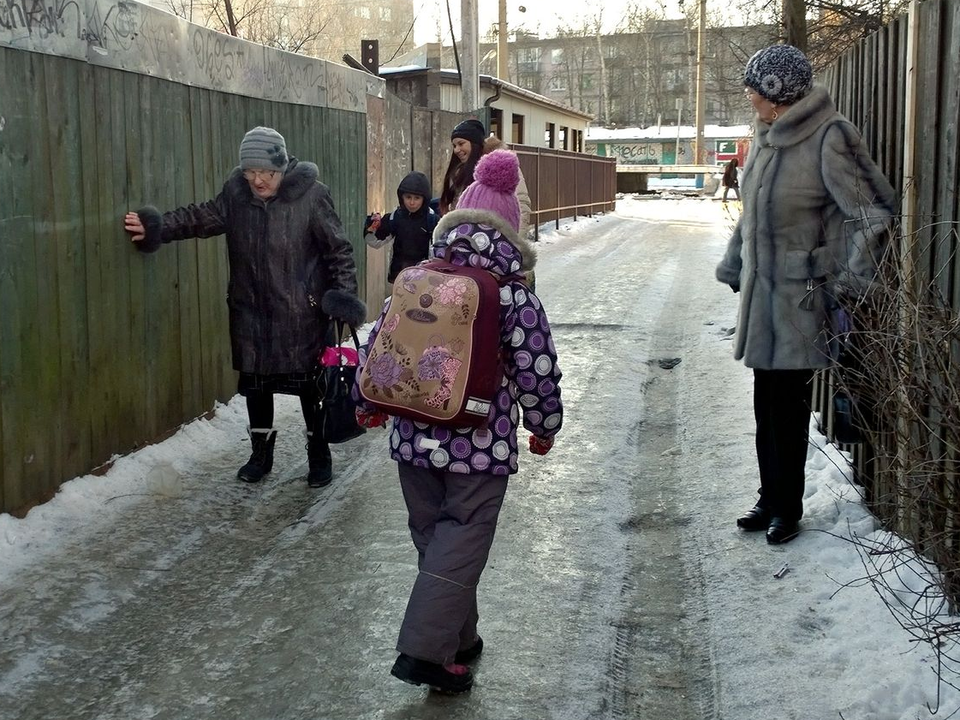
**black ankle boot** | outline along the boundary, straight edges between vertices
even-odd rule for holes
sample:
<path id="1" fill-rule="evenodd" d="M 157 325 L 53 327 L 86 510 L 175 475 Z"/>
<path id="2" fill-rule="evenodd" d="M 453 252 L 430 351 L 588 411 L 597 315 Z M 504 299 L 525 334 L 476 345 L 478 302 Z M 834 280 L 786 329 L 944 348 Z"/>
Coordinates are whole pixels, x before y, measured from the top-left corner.
<path id="1" fill-rule="evenodd" d="M 248 483 L 255 483 L 261 481 L 272 469 L 276 431 L 272 429 L 251 429 L 249 432 L 251 440 L 252 452 L 249 460 L 237 473 L 238 479 Z"/>
<path id="2" fill-rule="evenodd" d="M 309 487 L 317 488 L 329 485 L 332 480 L 332 459 L 328 443 L 320 437 L 318 433 L 307 431 L 307 446 L 309 465 L 307 480 Z"/>

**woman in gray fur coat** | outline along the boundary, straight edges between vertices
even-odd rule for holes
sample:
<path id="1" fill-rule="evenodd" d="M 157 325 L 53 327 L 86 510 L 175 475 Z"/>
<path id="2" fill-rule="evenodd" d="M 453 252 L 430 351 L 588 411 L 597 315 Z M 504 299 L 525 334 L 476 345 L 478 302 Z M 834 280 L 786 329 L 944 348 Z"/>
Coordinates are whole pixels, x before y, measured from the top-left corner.
<path id="1" fill-rule="evenodd" d="M 745 92 L 756 111 L 756 132 L 742 175 L 743 212 L 715 276 L 741 294 L 734 355 L 755 371 L 754 402 L 761 494 L 758 503 L 736 521 L 743 530 L 766 530 L 766 541 L 777 545 L 797 536 L 802 515 L 812 378 L 815 370 L 829 366 L 829 314 L 839 294 L 862 291 L 872 279 L 897 203 L 895 192 L 869 156 L 856 128 L 838 112 L 825 89 L 812 85 L 812 67 L 802 52 L 793 46 L 777 45 L 758 51 L 745 65 Z"/>

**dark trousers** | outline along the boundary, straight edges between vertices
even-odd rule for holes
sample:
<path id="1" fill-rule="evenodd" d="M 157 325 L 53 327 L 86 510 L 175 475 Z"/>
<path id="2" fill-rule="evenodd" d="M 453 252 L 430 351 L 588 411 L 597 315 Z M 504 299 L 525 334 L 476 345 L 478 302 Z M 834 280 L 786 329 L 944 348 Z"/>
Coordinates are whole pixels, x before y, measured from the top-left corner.
<path id="1" fill-rule="evenodd" d="M 476 642 L 478 615 L 476 589 L 490 551 L 507 485 L 507 477 L 484 474 L 468 475 L 415 467 L 399 462 L 398 467 L 401 486 L 408 511 L 408 524 L 418 555 L 419 572 L 410 596 L 398 638 L 397 651 L 419 659 L 444 664 L 451 663 L 457 651 L 471 647 Z"/>
<path id="2" fill-rule="evenodd" d="M 761 484 L 761 498 L 757 504 L 770 510 L 772 515 L 798 521 L 803 513 L 803 498 L 805 479 L 805 467 L 809 435 L 813 370 L 755 370 L 754 405 L 756 424 L 756 444 Z"/>
<path id="3" fill-rule="evenodd" d="M 739 189 L 739 187 L 729 186 L 724 186 L 722 197 L 722 203 L 727 201 L 728 192 L 732 189 L 736 197 L 737 201 L 741 200 Z"/>
<path id="4" fill-rule="evenodd" d="M 270 391 L 257 391 L 247 390 L 245 398 L 248 412 L 250 428 L 256 430 L 269 429 L 273 428 L 274 412 L 274 393 Z M 312 433 L 319 429 L 318 406 L 318 393 L 315 386 L 305 384 L 298 396 L 308 432 Z"/>

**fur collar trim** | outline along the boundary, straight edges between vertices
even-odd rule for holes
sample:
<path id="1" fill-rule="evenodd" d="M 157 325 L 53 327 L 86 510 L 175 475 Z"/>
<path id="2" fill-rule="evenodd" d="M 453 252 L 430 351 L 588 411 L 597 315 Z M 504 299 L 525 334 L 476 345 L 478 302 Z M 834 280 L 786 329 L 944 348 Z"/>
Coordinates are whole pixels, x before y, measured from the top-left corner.
<path id="1" fill-rule="evenodd" d="M 791 107 L 782 118 L 770 124 L 757 120 L 757 137 L 762 145 L 780 148 L 795 145 L 807 139 L 828 121 L 834 118 L 841 118 L 825 87 L 816 86 L 813 90 Z"/>
<path id="2" fill-rule="evenodd" d="M 516 230 L 511 226 L 499 215 L 491 211 L 471 208 L 452 210 L 441 217 L 433 235 L 435 245 L 440 242 L 448 232 L 460 224 L 473 224 L 490 226 L 501 233 L 517 250 L 521 256 L 521 269 L 526 272 L 533 269 L 536 263 L 536 248 L 525 238 L 521 238 Z"/>
<path id="3" fill-rule="evenodd" d="M 276 199 L 283 201 L 292 201 L 301 197 L 319 181 L 319 170 L 316 164 L 309 162 L 299 161 L 295 158 L 290 158 L 290 163 L 277 192 Z M 232 172 L 226 183 L 228 190 L 237 197 L 251 201 L 255 199 L 247 181 L 243 176 L 243 172 L 238 166 Z"/>

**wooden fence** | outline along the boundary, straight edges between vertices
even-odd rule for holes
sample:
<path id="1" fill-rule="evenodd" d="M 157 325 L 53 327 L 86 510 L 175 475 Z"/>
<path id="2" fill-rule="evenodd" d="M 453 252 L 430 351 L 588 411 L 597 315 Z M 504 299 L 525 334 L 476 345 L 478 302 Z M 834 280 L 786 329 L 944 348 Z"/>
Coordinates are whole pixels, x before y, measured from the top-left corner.
<path id="1" fill-rule="evenodd" d="M 261 123 L 281 130 L 293 155 L 317 163 L 356 250 L 363 247 L 359 229 L 365 209 L 366 127 L 364 84 L 325 71 L 321 61 L 255 54 L 263 49 L 186 24 L 156 10 L 123 1 L 106 17 L 121 18 L 133 36 L 106 33 L 99 25 L 99 41 L 110 49 L 97 54 L 91 26 L 58 25 L 61 32 L 34 33 L 27 14 L 23 26 L 0 25 L 0 210 L 0 511 L 18 511 L 54 492 L 61 483 L 160 436 L 236 394 L 236 376 L 231 367 L 226 301 L 227 256 L 223 238 L 176 243 L 146 257 L 134 249 L 121 223 L 124 212 L 150 202 L 163 209 L 213 198 L 236 161 L 243 132 Z M 162 57 L 183 53 L 176 70 L 182 75 L 188 58 L 214 86 L 232 79 L 250 86 L 269 75 L 273 63 L 294 63 L 312 79 L 317 104 L 253 97 L 100 65 L 77 56 L 86 52 L 124 64 L 122 38 L 142 42 L 170 40 Z M 125 48 L 138 58 L 152 58 L 150 46 Z M 355 252 L 362 276 L 365 253 Z M 220 49 L 206 54 L 206 42 Z"/>
<path id="2" fill-rule="evenodd" d="M 902 231 L 900 261 L 910 268 L 919 284 L 934 283 L 955 315 L 960 314 L 960 256 L 957 251 L 960 210 L 960 145 L 958 139 L 960 116 L 960 0 L 927 0 L 912 7 L 913 16 L 904 15 L 853 48 L 837 61 L 822 78 L 837 102 L 838 109 L 862 129 L 864 139 L 874 158 L 903 197 Z M 890 449 L 878 454 L 865 443 L 848 447 L 854 455 L 857 474 L 875 508 L 894 528 L 924 546 L 924 537 L 931 537 L 960 522 L 954 513 L 949 518 L 924 506 L 928 499 L 907 488 L 911 479 L 877 471 L 877 455 L 891 457 Z M 930 415 L 926 429 L 931 457 L 946 485 L 956 482 L 954 448 L 942 447 L 937 418 Z M 821 411 L 827 436 L 833 436 L 831 406 L 836 378 L 825 372 L 819 379 L 814 406 Z M 876 428 L 884 436 L 893 437 L 893 428 Z M 956 546 L 950 564 L 957 567 Z M 914 58 L 908 55 L 916 47 Z"/>
<path id="3" fill-rule="evenodd" d="M 511 149 L 517 153 L 531 199 L 531 223 L 537 232 L 541 223 L 555 221 L 558 228 L 560 219 L 614 210 L 615 205 L 617 181 L 616 158 L 608 158 L 561 150 L 530 146 L 512 145 Z"/>

